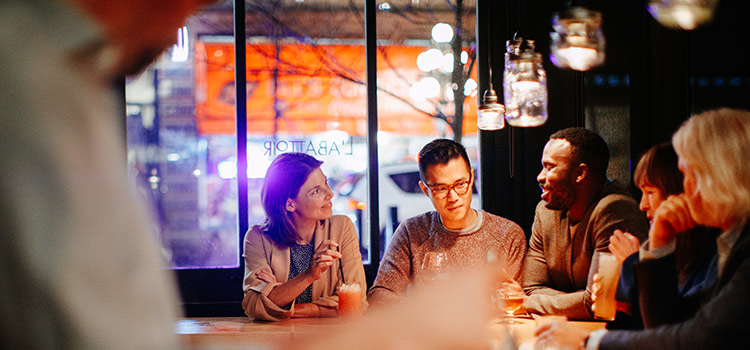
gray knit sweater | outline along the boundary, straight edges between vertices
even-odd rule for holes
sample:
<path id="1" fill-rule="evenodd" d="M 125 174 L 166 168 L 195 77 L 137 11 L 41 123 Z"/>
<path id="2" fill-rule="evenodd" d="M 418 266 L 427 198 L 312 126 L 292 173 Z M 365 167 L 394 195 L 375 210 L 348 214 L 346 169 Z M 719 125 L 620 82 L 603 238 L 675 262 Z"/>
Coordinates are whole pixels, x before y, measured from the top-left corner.
<path id="1" fill-rule="evenodd" d="M 419 277 L 421 265 L 426 253 L 432 251 L 442 251 L 447 253 L 449 268 L 465 268 L 485 263 L 489 252 L 493 251 L 503 264 L 508 276 L 519 280 L 527 245 L 523 230 L 515 223 L 509 220 L 477 209 L 477 221 L 472 227 L 459 232 L 449 230 L 443 225 L 439 214 L 435 210 L 408 219 L 399 225 L 381 261 L 377 276 L 368 294 L 368 301 L 372 304 L 378 304 L 404 295 L 410 283 Z"/>

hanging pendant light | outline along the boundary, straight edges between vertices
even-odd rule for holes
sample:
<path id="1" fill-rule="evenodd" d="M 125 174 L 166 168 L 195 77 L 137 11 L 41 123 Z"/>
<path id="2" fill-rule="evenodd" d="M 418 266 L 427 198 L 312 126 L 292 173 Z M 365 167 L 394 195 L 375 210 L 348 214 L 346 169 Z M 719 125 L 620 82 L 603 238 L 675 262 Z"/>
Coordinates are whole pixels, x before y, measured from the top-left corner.
<path id="1" fill-rule="evenodd" d="M 506 41 L 506 51 L 504 55 L 503 87 L 504 101 L 509 101 L 511 98 L 511 90 L 509 85 L 511 80 L 508 76 L 512 70 L 512 64 L 518 60 L 520 56 L 521 52 L 521 47 L 523 40 L 522 38 L 515 38 L 514 34 L 514 39 Z"/>
<path id="2" fill-rule="evenodd" d="M 498 130 L 504 128 L 505 124 L 504 116 L 505 108 L 502 104 L 497 103 L 498 99 L 495 91 L 490 82 L 490 86 L 483 96 L 483 103 L 477 108 L 477 125 L 480 130 Z M 490 72 L 490 81 L 491 79 L 491 70 Z"/>
<path id="3" fill-rule="evenodd" d="M 519 40 L 508 41 L 506 48 L 506 71 L 504 75 L 505 119 L 511 126 L 522 127 L 532 127 L 539 126 L 545 123 L 548 117 L 547 110 L 548 98 L 547 94 L 546 73 L 542 65 L 542 57 L 541 53 L 534 52 L 534 40 Z"/>
<path id="4" fill-rule="evenodd" d="M 667 27 L 672 28 L 680 28 L 686 30 L 692 30 L 700 25 L 708 22 L 712 19 L 715 8 L 719 0 L 651 0 L 647 8 L 650 13 L 658 22 Z"/>
<path id="5" fill-rule="evenodd" d="M 561 68 L 568 68 L 579 71 L 585 71 L 604 62 L 605 54 L 605 41 L 602 30 L 602 17 L 601 12 L 588 9 L 581 6 L 574 6 L 560 13 L 556 13 L 551 20 L 554 31 L 550 33 L 551 39 L 551 62 Z"/>

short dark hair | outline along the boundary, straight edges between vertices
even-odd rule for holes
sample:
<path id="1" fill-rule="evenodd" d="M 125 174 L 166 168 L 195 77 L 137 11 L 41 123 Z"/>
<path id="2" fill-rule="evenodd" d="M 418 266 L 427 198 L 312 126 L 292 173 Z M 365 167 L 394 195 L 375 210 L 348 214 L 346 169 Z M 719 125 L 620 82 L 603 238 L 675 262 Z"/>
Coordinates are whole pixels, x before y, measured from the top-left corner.
<path id="1" fill-rule="evenodd" d="M 418 157 L 420 177 L 423 182 L 427 183 L 426 173 L 429 166 L 440 164 L 446 164 L 453 159 L 460 157 L 464 160 L 470 172 L 471 172 L 471 165 L 464 146 L 457 142 L 450 139 L 435 139 L 423 147 L 420 151 Z"/>
<path id="2" fill-rule="evenodd" d="M 323 163 L 308 154 L 295 152 L 279 154 L 272 162 L 267 170 L 261 192 L 262 205 L 266 213 L 266 219 L 262 228 L 264 234 L 281 247 L 290 247 L 297 241 L 297 235 L 290 215 L 286 208 L 287 199 L 296 198 L 301 188 L 311 173 Z"/>
<path id="3" fill-rule="evenodd" d="M 676 195 L 683 192 L 683 175 L 678 166 L 678 157 L 671 143 L 661 143 L 652 147 L 641 156 L 634 173 L 634 181 L 637 186 L 650 185 L 658 188 L 664 198 L 670 195 Z"/>
<path id="4" fill-rule="evenodd" d="M 575 165 L 582 163 L 587 164 L 590 173 L 593 179 L 601 183 L 605 183 L 607 179 L 607 171 L 610 155 L 607 144 L 601 136 L 590 130 L 579 127 L 573 127 L 560 130 L 551 135 L 549 139 L 560 139 L 568 141 L 572 147 L 572 155 Z"/>

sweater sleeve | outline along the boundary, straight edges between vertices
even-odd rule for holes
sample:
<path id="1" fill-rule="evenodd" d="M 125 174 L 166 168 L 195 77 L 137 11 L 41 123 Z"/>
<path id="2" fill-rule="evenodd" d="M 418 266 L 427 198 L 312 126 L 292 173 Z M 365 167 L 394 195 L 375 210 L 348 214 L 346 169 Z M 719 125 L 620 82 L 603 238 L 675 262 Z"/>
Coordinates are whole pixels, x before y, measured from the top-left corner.
<path id="1" fill-rule="evenodd" d="M 542 291 L 546 289 L 552 289 L 545 287 L 551 283 L 549 282 L 546 259 L 544 255 L 544 247 L 541 229 L 540 215 L 537 209 L 532 227 L 532 231 L 526 256 L 523 271 L 523 277 L 522 284 L 527 294 L 532 294 L 538 291 Z"/>
<path id="2" fill-rule="evenodd" d="M 587 320 L 593 318 L 590 309 L 590 292 L 586 290 L 581 290 L 570 293 L 565 292 L 549 287 L 554 284 L 550 280 L 544 250 L 544 246 L 539 208 L 537 208 L 537 214 L 533 223 L 531 236 L 525 262 L 522 285 L 529 296 L 523 305 L 529 313 L 566 315 L 569 319 Z"/>
<path id="3" fill-rule="evenodd" d="M 520 281 L 522 276 L 522 271 L 527 249 L 527 244 L 525 236 L 522 229 L 517 224 L 513 223 L 511 228 L 506 232 L 506 255 L 507 259 L 505 271 L 507 275 L 517 281 Z"/>
<path id="4" fill-rule="evenodd" d="M 594 228 L 595 250 L 600 251 L 608 251 L 609 239 L 616 228 L 629 233 L 635 236 L 643 243 L 648 237 L 648 233 L 649 225 L 646 217 L 633 199 L 624 195 L 612 195 L 602 200 L 595 210 L 592 216 Z"/>
<path id="5" fill-rule="evenodd" d="M 404 296 L 410 283 L 412 273 L 411 258 L 412 254 L 410 246 L 409 232 L 407 226 L 408 220 L 399 225 L 381 261 L 376 278 L 368 293 L 368 300 L 371 305 L 384 304 L 400 298 Z"/>

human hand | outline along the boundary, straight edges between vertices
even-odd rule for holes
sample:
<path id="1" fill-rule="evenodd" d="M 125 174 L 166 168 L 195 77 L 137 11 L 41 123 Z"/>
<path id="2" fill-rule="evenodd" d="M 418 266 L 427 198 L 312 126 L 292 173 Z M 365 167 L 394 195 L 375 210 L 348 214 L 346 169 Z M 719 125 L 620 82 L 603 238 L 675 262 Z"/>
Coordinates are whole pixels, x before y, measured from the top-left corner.
<path id="1" fill-rule="evenodd" d="M 535 349 L 579 349 L 582 342 L 588 336 L 589 332 L 583 329 L 576 327 L 565 322 L 555 322 L 543 324 L 535 330 L 536 341 Z"/>
<path id="2" fill-rule="evenodd" d="M 672 195 L 662 202 L 656 210 L 649 233 L 649 249 L 655 249 L 661 247 L 674 241 L 679 233 L 686 231 L 696 226 L 696 223 L 690 213 L 687 201 L 683 193 L 680 195 Z"/>
<path id="3" fill-rule="evenodd" d="M 312 258 L 311 264 L 307 271 L 315 280 L 319 279 L 321 274 L 326 271 L 328 267 L 332 266 L 334 261 L 341 258 L 342 254 L 334 249 L 339 246 L 338 243 L 332 240 L 324 240 L 316 250 Z"/>
<path id="4" fill-rule="evenodd" d="M 641 243 L 637 237 L 629 233 L 616 229 L 610 238 L 609 243 L 609 250 L 615 257 L 620 265 L 628 257 L 639 250 Z"/>
<path id="5" fill-rule="evenodd" d="M 253 272 L 256 278 L 264 282 L 269 283 L 276 283 L 277 281 L 275 275 L 274 275 L 269 267 L 265 267 Z"/>
<path id="6" fill-rule="evenodd" d="M 497 292 L 507 316 L 511 316 L 517 314 L 525 314 L 526 310 L 523 304 L 527 298 L 527 297 L 521 285 L 515 279 L 508 279 L 503 281 Z"/>
<path id="7" fill-rule="evenodd" d="M 513 279 L 508 279 L 503 281 L 500 288 L 505 293 L 511 293 L 516 294 L 520 293 L 525 295 L 525 293 L 522 287 L 519 282 Z"/>
<path id="8" fill-rule="evenodd" d="M 595 302 L 598 297 L 601 290 L 601 276 L 597 273 L 595 273 L 592 278 L 591 293 L 591 311 L 595 313 Z"/>

